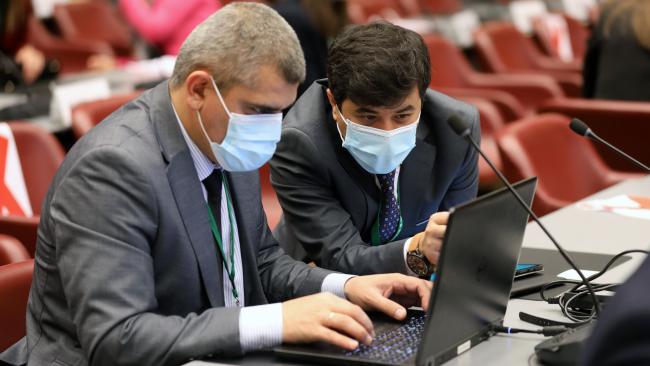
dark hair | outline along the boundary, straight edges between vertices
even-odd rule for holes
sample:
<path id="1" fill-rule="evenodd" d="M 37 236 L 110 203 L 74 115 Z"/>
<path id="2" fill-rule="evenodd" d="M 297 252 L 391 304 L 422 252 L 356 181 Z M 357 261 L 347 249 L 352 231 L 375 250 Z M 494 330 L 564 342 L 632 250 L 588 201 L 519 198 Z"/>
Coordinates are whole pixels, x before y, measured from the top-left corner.
<path id="1" fill-rule="evenodd" d="M 398 104 L 408 96 L 414 86 L 418 87 L 420 97 L 423 97 L 430 82 L 431 74 L 429 54 L 421 36 L 414 32 L 383 21 L 351 26 L 335 39 L 329 49 L 328 56 L 327 74 L 331 91 L 337 104 L 341 104 L 347 97 L 356 104 L 371 106 L 393 106 Z"/>

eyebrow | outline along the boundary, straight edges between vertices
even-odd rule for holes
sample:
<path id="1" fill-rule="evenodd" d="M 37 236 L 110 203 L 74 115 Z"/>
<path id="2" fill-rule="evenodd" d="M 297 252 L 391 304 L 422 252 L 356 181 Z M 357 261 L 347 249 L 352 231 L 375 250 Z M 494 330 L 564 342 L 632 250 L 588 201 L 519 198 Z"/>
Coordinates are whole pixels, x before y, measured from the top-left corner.
<path id="1" fill-rule="evenodd" d="M 358 107 L 355 112 L 358 113 L 369 113 L 378 114 L 378 112 L 377 111 L 370 108 L 364 107 Z M 411 112 L 415 110 L 415 106 L 409 105 L 395 112 L 396 113 L 400 113 Z"/>
<path id="2" fill-rule="evenodd" d="M 264 105 L 252 103 L 247 103 L 248 107 L 255 109 L 256 109 L 261 113 L 265 114 L 270 113 L 275 113 L 280 111 L 284 108 L 274 106 Z"/>

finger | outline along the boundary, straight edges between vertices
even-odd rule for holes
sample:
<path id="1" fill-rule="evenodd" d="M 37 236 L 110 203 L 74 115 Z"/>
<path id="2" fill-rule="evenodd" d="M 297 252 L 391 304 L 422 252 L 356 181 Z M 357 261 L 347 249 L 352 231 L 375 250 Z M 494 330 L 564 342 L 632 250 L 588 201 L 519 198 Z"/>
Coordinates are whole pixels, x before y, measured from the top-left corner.
<path id="1" fill-rule="evenodd" d="M 380 295 L 375 293 L 371 295 L 369 301 L 372 307 L 392 317 L 397 320 L 403 320 L 406 316 L 406 309 L 398 303 Z"/>
<path id="2" fill-rule="evenodd" d="M 342 313 L 330 312 L 324 320 L 322 324 L 331 329 L 337 330 L 339 332 L 349 336 L 364 344 L 370 344 L 372 341 L 372 337 L 366 328 L 351 317 Z"/>
<path id="3" fill-rule="evenodd" d="M 353 304 L 346 300 L 336 297 L 336 300 L 333 302 L 332 311 L 339 313 L 344 314 L 353 319 L 357 323 L 361 325 L 365 329 L 368 334 L 374 334 L 374 328 L 371 320 L 370 319 L 360 306 Z"/>
<path id="4" fill-rule="evenodd" d="M 355 340 L 337 332 L 326 327 L 322 327 L 322 328 L 319 332 L 318 337 L 320 340 L 344 349 L 353 350 L 357 348 L 359 344 L 359 342 Z"/>
<path id="5" fill-rule="evenodd" d="M 411 297 L 425 310 L 427 310 L 432 290 L 433 282 L 412 277 L 408 277 L 399 282 L 398 287 L 396 284 L 394 292 L 398 296 L 407 298 Z"/>
<path id="6" fill-rule="evenodd" d="M 432 221 L 439 225 L 447 225 L 449 217 L 449 212 L 445 211 L 441 211 L 436 213 L 431 216 L 431 221 Z"/>
<path id="7" fill-rule="evenodd" d="M 445 225 L 436 225 L 427 230 L 427 231 L 431 233 L 433 237 L 441 239 L 445 236 L 447 226 Z"/>

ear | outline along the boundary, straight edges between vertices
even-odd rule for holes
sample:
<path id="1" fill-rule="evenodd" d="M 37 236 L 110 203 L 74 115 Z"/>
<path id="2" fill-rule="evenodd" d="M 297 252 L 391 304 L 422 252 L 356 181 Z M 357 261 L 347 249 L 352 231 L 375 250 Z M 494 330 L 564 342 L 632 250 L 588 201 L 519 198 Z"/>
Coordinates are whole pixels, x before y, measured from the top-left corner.
<path id="1" fill-rule="evenodd" d="M 208 90 L 212 89 L 211 82 L 211 75 L 207 72 L 202 70 L 192 71 L 186 79 L 184 87 L 186 87 L 187 105 L 194 110 L 197 111 L 202 109 L 206 99 Z"/>
<path id="2" fill-rule="evenodd" d="M 327 88 L 326 93 L 327 97 L 332 109 L 332 117 L 334 121 L 338 123 L 340 118 L 339 113 L 335 112 L 337 111 L 337 105 L 331 89 Z"/>

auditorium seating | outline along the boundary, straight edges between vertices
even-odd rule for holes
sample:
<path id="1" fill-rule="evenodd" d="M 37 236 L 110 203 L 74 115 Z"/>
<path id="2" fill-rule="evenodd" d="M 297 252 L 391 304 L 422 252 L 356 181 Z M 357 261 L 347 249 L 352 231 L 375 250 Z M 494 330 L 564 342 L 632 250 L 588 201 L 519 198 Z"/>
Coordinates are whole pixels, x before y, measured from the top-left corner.
<path id="1" fill-rule="evenodd" d="M 71 74 L 81 72 L 87 69 L 88 58 L 93 55 L 99 54 L 112 55 L 113 51 L 108 44 L 101 42 L 86 41 L 79 39 L 73 41 L 69 41 L 50 33 L 42 23 L 36 17 L 32 16 L 28 19 L 27 32 L 27 38 L 28 42 L 38 49 L 49 59 L 54 59 L 58 61 L 60 67 L 59 72 L 62 74 Z"/>
<path id="2" fill-rule="evenodd" d="M 26 335 L 26 312 L 30 286 L 31 286 L 34 261 L 30 259 L 25 261 L 0 266 L 0 323 L 2 327 L 0 334 L 0 353 Z"/>
<path id="3" fill-rule="evenodd" d="M 28 252 L 33 256 L 35 250 L 36 234 L 42 204 L 52 179 L 64 157 L 64 150 L 58 142 L 52 135 L 42 128 L 26 122 L 13 122 L 9 124 L 13 133 L 20 160 L 26 187 L 34 216 L 30 217 L 8 216 L 0 216 L 0 233 L 11 235 L 23 243 Z"/>
<path id="4" fill-rule="evenodd" d="M 99 123 L 118 108 L 139 96 L 140 91 L 136 92 L 113 96 L 109 98 L 90 102 L 82 103 L 74 107 L 72 111 L 72 130 L 76 138 L 79 138 L 89 131 L 93 127 Z"/>
<path id="5" fill-rule="evenodd" d="M 549 98 L 561 98 L 564 94 L 559 85 L 550 77 L 543 75 L 498 75 L 481 73 L 474 70 L 462 52 L 449 41 L 442 37 L 433 35 L 428 35 L 423 37 L 428 48 L 432 67 L 432 74 L 431 87 L 456 96 L 464 95 L 488 99 L 496 104 L 506 121 L 522 117 L 534 113 L 537 107 Z"/>
<path id="6" fill-rule="evenodd" d="M 647 146 L 647 140 L 650 135 L 650 103 L 646 102 L 613 101 L 607 100 L 568 99 L 556 99 L 548 101 L 539 108 L 539 112 L 554 112 L 581 119 L 590 126 L 595 133 L 622 149 L 632 156 L 646 164 L 650 164 L 650 150 Z M 596 149 L 607 165 L 614 169 L 629 171 L 639 171 L 639 168 L 604 146 L 597 144 Z"/>
<path id="7" fill-rule="evenodd" d="M 59 28 L 64 38 L 72 42 L 103 42 L 109 45 L 118 56 L 132 56 L 133 48 L 133 40 L 129 28 L 122 20 L 118 14 L 118 10 L 110 4 L 99 1 L 91 1 L 89 2 L 74 2 L 56 5 L 54 11 L 54 17 Z"/>
<path id="8" fill-rule="evenodd" d="M 580 62 L 566 63 L 543 54 L 532 41 L 520 32 L 511 22 L 489 22 L 475 31 L 475 45 L 483 63 L 488 71 L 501 74 L 540 74 L 550 76 L 558 82 L 568 97 L 576 97 L 580 95 L 582 85 L 581 66 Z"/>
<path id="9" fill-rule="evenodd" d="M 503 162 L 505 174 L 512 182 L 536 175 L 539 181 L 533 208 L 540 217 L 628 178 L 640 177 L 636 174 L 614 171 L 606 165 L 590 142 L 576 135 L 568 127 L 571 118 L 558 114 L 544 114 L 525 118 L 508 125 L 497 133 L 497 141 Z"/>
<path id="10" fill-rule="evenodd" d="M 22 243 L 13 237 L 4 234 L 0 234 L 0 266 L 8 264 L 22 261 L 27 260 L 31 258 L 30 254 L 22 244 Z"/>

